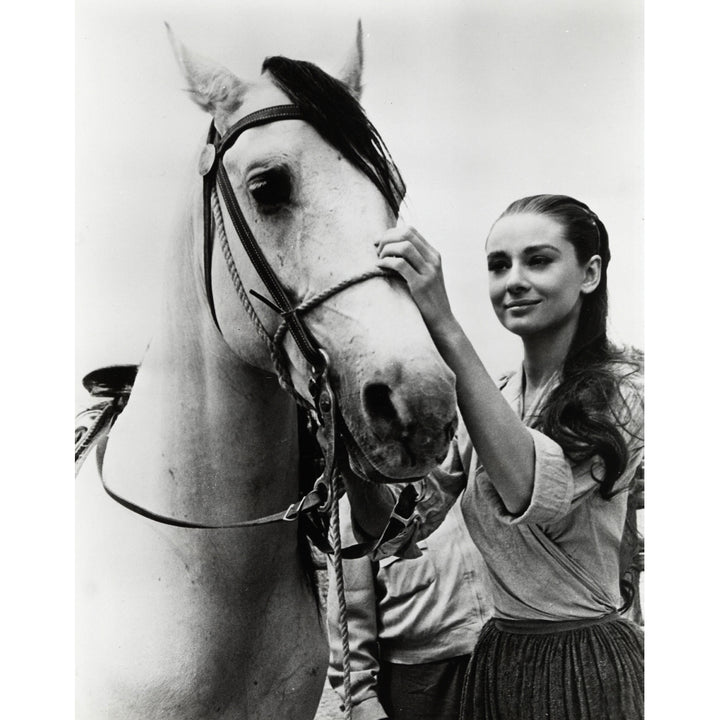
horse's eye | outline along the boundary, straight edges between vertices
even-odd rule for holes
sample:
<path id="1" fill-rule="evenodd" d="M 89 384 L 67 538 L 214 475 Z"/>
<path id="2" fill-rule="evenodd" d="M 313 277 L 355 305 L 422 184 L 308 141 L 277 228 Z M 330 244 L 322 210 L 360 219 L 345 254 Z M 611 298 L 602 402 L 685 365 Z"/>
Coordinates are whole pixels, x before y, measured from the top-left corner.
<path id="1" fill-rule="evenodd" d="M 286 169 L 276 168 L 264 172 L 249 180 L 248 189 L 261 212 L 268 214 L 275 212 L 290 201 L 291 191 L 291 179 Z"/>

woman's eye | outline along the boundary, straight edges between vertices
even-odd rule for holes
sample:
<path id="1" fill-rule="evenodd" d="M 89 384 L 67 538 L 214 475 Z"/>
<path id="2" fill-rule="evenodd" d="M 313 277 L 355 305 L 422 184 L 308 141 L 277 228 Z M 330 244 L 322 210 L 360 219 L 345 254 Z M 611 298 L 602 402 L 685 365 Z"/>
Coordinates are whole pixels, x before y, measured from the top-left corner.
<path id="1" fill-rule="evenodd" d="M 509 268 L 509 264 L 507 261 L 497 260 L 492 261 L 488 262 L 488 272 L 500 272 L 505 269 Z"/>
<path id="2" fill-rule="evenodd" d="M 291 183 L 289 175 L 285 170 L 277 169 L 268 171 L 251 179 L 248 183 L 248 190 L 262 212 L 269 213 L 275 212 L 290 201 L 291 191 Z"/>
<path id="3" fill-rule="evenodd" d="M 551 259 L 545 256 L 532 256 L 529 261 L 529 265 L 540 266 L 544 266 L 550 263 Z"/>

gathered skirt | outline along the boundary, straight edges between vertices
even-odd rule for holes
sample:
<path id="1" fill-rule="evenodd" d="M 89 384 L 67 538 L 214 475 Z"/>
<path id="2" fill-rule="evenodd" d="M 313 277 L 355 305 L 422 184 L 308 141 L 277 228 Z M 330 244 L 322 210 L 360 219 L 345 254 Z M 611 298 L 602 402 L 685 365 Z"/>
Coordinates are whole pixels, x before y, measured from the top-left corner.
<path id="1" fill-rule="evenodd" d="M 556 631 L 539 630 L 493 619 L 484 626 L 470 661 L 463 686 L 460 720 L 642 720 L 644 712 L 644 676 L 643 631 L 631 621 L 614 617 L 607 621 Z"/>

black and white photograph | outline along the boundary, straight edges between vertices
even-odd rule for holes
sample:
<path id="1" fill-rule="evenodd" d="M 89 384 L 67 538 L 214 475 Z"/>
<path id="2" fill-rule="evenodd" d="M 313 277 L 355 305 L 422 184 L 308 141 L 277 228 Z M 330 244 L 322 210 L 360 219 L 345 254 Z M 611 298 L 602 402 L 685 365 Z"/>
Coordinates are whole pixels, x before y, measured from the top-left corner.
<path id="1" fill-rule="evenodd" d="M 645 581 L 645 537 L 650 549 L 666 508 L 645 511 L 645 482 L 674 483 L 646 449 L 645 350 L 649 316 L 663 305 L 648 300 L 649 255 L 661 247 L 649 234 L 647 191 L 658 178 L 648 155 L 648 21 L 642 0 L 402 1 L 77 0 L 74 7 L 73 169 L 67 238 L 72 258 L 72 387 L 75 428 L 74 494 L 68 490 L 71 561 L 63 686 L 75 720 L 260 720 L 634 720 L 666 716 L 647 705 L 646 666 L 679 630 L 662 629 L 668 595 Z M 683 618 L 688 578 L 674 547 L 672 600 Z M 665 274 L 663 320 L 675 320 L 682 290 Z M 690 238 L 674 237 L 671 246 L 678 274 Z"/>
<path id="2" fill-rule="evenodd" d="M 642 227 L 642 6 L 638 3 L 516 3 L 382 4 L 116 3 L 77 4 L 76 366 L 92 402 L 77 418 L 76 711 L 78 719 L 109 718 L 547 718 L 575 720 L 643 717 L 642 540 L 643 478 Z"/>

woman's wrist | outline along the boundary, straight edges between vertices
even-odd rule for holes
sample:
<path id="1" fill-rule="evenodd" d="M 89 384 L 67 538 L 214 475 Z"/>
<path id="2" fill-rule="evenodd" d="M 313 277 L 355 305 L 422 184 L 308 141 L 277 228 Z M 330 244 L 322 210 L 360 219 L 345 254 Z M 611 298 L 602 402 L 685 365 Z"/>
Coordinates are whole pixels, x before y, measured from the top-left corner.
<path id="1" fill-rule="evenodd" d="M 426 324 L 436 346 L 442 355 L 445 356 L 446 352 L 456 348 L 467 339 L 465 332 L 452 312 L 445 315 L 440 315 L 436 318 L 426 319 Z"/>

